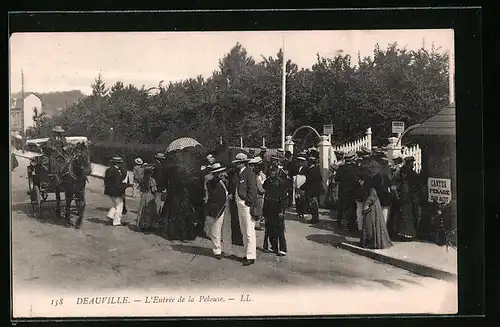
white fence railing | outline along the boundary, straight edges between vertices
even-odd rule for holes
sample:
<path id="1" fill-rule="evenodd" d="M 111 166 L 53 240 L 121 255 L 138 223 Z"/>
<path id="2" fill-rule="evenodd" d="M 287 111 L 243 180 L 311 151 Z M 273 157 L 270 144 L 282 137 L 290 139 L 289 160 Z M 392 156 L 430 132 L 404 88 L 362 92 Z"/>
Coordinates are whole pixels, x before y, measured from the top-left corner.
<path id="1" fill-rule="evenodd" d="M 336 151 L 340 151 L 346 153 L 352 152 L 353 151 L 355 152 L 361 150 L 362 147 L 366 147 L 370 149 L 371 149 L 371 146 L 368 135 L 366 135 L 357 140 L 340 145 L 334 146 L 333 145 L 333 150 Z"/>
<path id="2" fill-rule="evenodd" d="M 412 156 L 415 158 L 415 163 L 414 170 L 418 173 L 420 173 L 422 166 L 422 156 L 421 149 L 417 143 L 416 145 L 409 147 L 404 147 L 402 150 L 402 154 L 403 158 L 409 157 Z"/>

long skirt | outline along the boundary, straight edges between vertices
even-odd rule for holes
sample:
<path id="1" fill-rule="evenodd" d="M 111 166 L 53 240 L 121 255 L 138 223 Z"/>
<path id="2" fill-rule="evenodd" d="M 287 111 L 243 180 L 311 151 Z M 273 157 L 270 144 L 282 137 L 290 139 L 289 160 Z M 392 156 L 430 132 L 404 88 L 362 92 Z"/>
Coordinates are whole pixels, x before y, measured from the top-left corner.
<path id="1" fill-rule="evenodd" d="M 192 204 L 184 192 L 175 190 L 168 192 L 167 199 L 162 211 L 162 217 L 164 217 L 163 230 L 163 236 L 170 240 L 194 240 L 196 236 L 195 222 L 197 213 Z"/>
<path id="2" fill-rule="evenodd" d="M 361 246 L 365 248 L 374 249 L 383 249 L 388 248 L 392 246 L 392 242 L 388 234 L 387 228 L 383 218 L 382 209 L 380 203 L 377 199 L 372 206 L 370 212 L 363 215 L 363 225 L 361 233 Z"/>
<path id="3" fill-rule="evenodd" d="M 396 221 L 397 236 L 402 239 L 411 240 L 417 236 L 417 231 L 416 218 L 417 216 L 416 211 L 416 207 L 413 201 L 409 200 L 399 202 L 398 211 L 395 215 Z"/>
<path id="4" fill-rule="evenodd" d="M 154 227 L 154 224 L 157 220 L 157 205 L 155 200 L 155 196 L 150 192 L 142 192 L 139 204 L 137 211 L 137 226 L 139 230 L 142 230 Z"/>

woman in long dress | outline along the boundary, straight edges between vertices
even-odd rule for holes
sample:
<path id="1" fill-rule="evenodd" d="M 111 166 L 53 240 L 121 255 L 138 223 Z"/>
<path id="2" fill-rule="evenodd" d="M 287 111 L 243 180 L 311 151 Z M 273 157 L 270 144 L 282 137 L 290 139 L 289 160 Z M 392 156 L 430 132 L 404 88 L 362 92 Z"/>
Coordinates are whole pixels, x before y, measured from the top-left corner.
<path id="1" fill-rule="evenodd" d="M 142 231 L 150 229 L 154 227 L 154 224 L 157 220 L 157 212 L 155 199 L 154 194 L 157 190 L 156 182 L 154 178 L 152 177 L 153 173 L 153 166 L 145 166 L 143 178 L 139 182 L 140 200 L 137 212 L 137 227 L 139 231 Z"/>
<path id="2" fill-rule="evenodd" d="M 164 222 L 162 227 L 163 231 L 163 236 L 170 240 L 183 240 L 181 241 L 194 240 L 201 232 L 204 224 L 203 213 L 203 187 L 200 179 L 199 168 L 201 165 L 201 161 L 195 147 L 178 151 L 169 155 L 166 174 L 167 180 L 167 191 L 166 200 L 161 213 Z"/>
<path id="3" fill-rule="evenodd" d="M 375 189 L 370 183 L 369 179 L 365 174 L 361 174 L 358 178 L 359 188 L 358 194 L 364 193 L 365 197 L 362 215 L 363 219 L 362 224 L 361 237 L 360 242 L 362 247 L 372 249 L 384 249 L 392 246 L 392 242 L 389 236 L 382 212 L 382 208 Z"/>
<path id="4" fill-rule="evenodd" d="M 408 167 L 405 166 L 400 169 L 399 185 L 397 187 L 397 202 L 398 211 L 396 214 L 396 219 L 397 237 L 403 241 L 409 241 L 414 239 L 417 235 L 417 210 L 416 181 L 414 172 Z"/>

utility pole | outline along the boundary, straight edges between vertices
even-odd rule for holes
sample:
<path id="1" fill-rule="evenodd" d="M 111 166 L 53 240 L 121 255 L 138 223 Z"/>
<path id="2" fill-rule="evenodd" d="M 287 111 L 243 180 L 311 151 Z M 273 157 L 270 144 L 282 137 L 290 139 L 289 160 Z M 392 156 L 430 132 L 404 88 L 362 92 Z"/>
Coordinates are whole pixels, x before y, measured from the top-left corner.
<path id="1" fill-rule="evenodd" d="M 23 140 L 22 141 L 22 153 L 26 152 L 25 151 L 25 141 L 26 137 L 25 128 L 25 120 L 24 91 L 24 74 L 22 69 L 21 72 L 21 119 L 21 124 Z"/>
<path id="2" fill-rule="evenodd" d="M 285 114 L 286 92 L 286 67 L 285 46 L 285 36 L 283 37 L 282 58 L 283 61 L 282 66 L 282 137 L 281 148 L 284 149 L 285 147 Z"/>
<path id="3" fill-rule="evenodd" d="M 455 102 L 455 98 L 454 77 L 454 41 L 450 48 L 449 55 L 449 103 L 451 104 Z"/>

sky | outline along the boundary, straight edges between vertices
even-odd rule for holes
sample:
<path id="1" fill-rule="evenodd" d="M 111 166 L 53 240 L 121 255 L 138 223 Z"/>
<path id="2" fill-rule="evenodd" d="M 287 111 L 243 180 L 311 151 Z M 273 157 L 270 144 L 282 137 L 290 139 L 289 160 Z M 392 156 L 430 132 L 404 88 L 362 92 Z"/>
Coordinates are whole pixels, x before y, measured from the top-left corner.
<path id="1" fill-rule="evenodd" d="M 164 85 L 171 82 L 201 75 L 208 78 L 218 67 L 218 62 L 238 41 L 253 58 L 260 62 L 261 56 L 275 56 L 285 43 L 285 56 L 294 62 L 301 68 L 311 68 L 317 59 L 316 54 L 327 57 L 333 57 L 339 51 L 351 55 L 356 63 L 358 51 L 362 57 L 372 55 L 375 44 L 379 43 L 382 49 L 395 42 L 410 49 L 417 49 L 423 46 L 430 49 L 432 43 L 443 51 L 449 51 L 453 44 L 453 30 L 447 29 L 434 30 L 423 29 L 419 30 L 322 31 L 265 31 L 235 32 L 71 32 L 63 33 L 14 33 L 10 39 L 10 87 L 12 93 L 21 91 L 21 70 L 23 70 L 25 91 L 44 93 L 57 91 L 80 90 L 86 94 L 91 94 L 91 84 L 100 73 L 105 83 L 110 86 L 121 80 L 126 85 L 131 84 L 148 87 L 157 86 L 162 79 Z"/>

